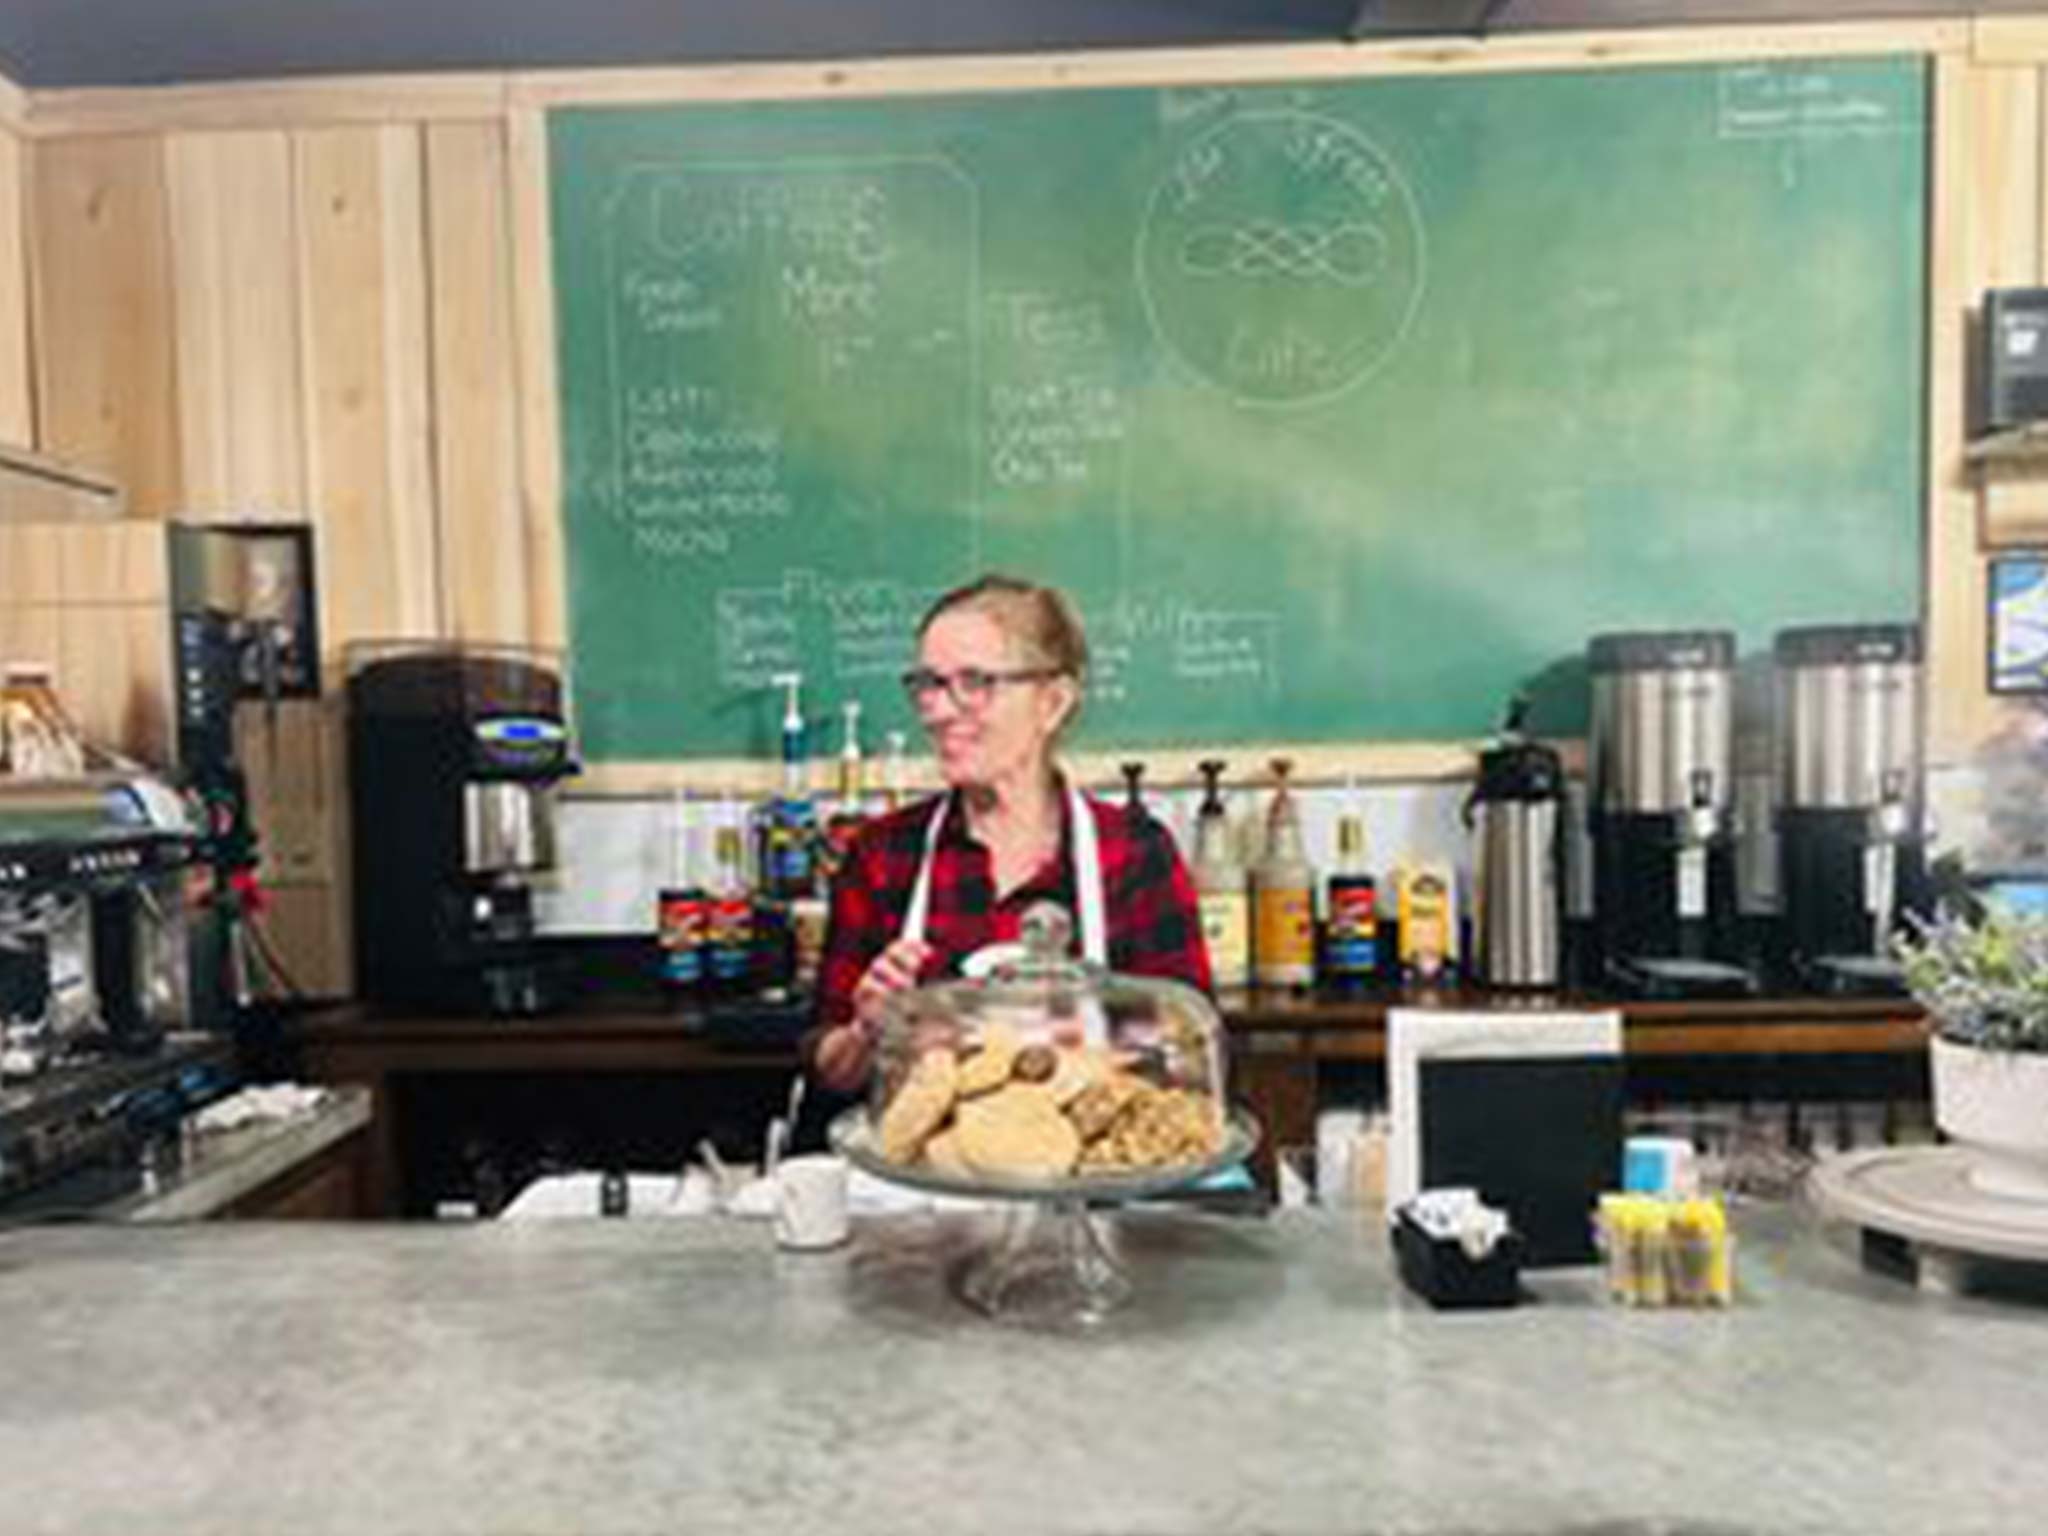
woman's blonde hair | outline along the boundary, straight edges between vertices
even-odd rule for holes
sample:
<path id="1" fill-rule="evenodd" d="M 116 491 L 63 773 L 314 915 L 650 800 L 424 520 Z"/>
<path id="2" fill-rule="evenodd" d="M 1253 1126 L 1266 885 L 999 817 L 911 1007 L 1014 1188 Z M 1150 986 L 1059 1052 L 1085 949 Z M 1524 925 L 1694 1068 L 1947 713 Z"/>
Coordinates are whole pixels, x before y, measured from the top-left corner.
<path id="1" fill-rule="evenodd" d="M 1053 588 L 998 574 L 987 574 L 936 599 L 917 628 L 920 639 L 938 618 L 957 609 L 985 613 L 1025 650 L 1029 665 L 1048 668 L 1073 678 L 1077 684 L 1084 681 L 1089 659 L 1085 634 L 1070 600 Z"/>

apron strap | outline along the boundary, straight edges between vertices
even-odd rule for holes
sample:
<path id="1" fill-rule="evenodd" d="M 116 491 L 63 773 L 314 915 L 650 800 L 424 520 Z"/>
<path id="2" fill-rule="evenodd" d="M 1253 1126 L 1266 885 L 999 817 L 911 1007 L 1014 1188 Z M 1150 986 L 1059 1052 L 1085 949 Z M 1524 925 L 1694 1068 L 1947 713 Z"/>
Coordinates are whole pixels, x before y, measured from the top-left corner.
<path id="1" fill-rule="evenodd" d="M 1070 784 L 1068 788 L 1069 819 L 1083 956 L 1086 961 L 1104 969 L 1108 966 L 1107 931 L 1104 886 L 1096 828 L 1092 813 L 1080 792 Z"/>
<path id="2" fill-rule="evenodd" d="M 920 941 L 925 939 L 929 911 L 932 871 L 944 821 L 952 799 L 951 793 L 939 796 L 928 823 L 923 854 L 899 936 Z"/>
<path id="3" fill-rule="evenodd" d="M 1089 806 L 1077 788 L 1067 786 L 1069 821 L 1083 958 L 1106 970 L 1108 963 L 1106 904 L 1097 831 Z M 946 815 L 954 798 L 949 793 L 939 798 L 927 825 L 923 855 L 898 937 L 924 940 L 928 923 L 932 871 Z"/>

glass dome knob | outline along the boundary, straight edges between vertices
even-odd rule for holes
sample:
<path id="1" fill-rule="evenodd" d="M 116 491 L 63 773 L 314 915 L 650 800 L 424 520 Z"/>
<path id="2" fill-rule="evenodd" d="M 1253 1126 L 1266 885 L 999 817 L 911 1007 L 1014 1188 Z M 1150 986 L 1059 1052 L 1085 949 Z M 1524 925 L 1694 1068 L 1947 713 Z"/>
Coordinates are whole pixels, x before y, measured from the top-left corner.
<path id="1" fill-rule="evenodd" d="M 1020 924 L 1020 939 L 1026 951 L 1028 962 L 1035 967 L 1056 966 L 1066 955 L 1072 938 L 1073 926 L 1070 916 L 1063 908 L 1053 902 L 1039 902 L 1031 906 L 1022 917 Z"/>

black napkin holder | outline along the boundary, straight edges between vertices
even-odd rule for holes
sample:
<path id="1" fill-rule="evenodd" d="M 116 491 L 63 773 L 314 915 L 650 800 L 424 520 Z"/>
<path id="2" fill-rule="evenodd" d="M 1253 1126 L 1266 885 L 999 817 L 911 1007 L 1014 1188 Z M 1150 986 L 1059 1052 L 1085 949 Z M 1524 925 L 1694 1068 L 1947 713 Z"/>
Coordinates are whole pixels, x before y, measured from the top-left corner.
<path id="1" fill-rule="evenodd" d="M 1392 1233 L 1401 1277 L 1408 1288 L 1440 1310 L 1495 1308 L 1515 1305 L 1521 1297 L 1522 1239 L 1512 1230 L 1503 1235 L 1484 1259 L 1473 1260 L 1455 1237 L 1433 1237 L 1404 1210 L 1399 1213 Z"/>

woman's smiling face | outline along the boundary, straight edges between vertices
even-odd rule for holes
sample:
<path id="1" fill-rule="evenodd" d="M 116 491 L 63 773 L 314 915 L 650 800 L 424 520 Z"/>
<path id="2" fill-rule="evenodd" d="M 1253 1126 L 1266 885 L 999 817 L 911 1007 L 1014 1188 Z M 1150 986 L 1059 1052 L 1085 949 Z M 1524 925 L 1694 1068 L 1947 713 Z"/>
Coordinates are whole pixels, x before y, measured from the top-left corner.
<path id="1" fill-rule="evenodd" d="M 1071 681 L 1062 677 L 1015 677 L 1035 665 L 1003 625 L 988 612 L 967 606 L 943 613 L 928 625 L 919 641 L 918 668 L 946 679 L 948 685 L 927 690 L 918 704 L 920 720 L 931 740 L 942 779 L 951 787 L 990 785 L 1042 773 L 1049 767 L 1052 743 L 1073 702 Z M 972 698 L 959 679 L 977 673 L 999 679 L 984 697 Z"/>

